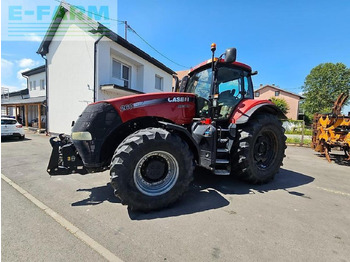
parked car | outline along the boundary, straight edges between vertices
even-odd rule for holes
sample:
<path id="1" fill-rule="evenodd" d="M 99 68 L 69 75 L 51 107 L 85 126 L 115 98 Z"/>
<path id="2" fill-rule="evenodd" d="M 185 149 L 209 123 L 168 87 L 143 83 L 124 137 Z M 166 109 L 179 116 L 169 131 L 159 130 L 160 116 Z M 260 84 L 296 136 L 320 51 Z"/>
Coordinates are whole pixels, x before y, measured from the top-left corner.
<path id="1" fill-rule="evenodd" d="M 7 115 L 1 115 L 1 118 L 10 118 L 15 119 L 15 116 Z"/>
<path id="2" fill-rule="evenodd" d="M 25 138 L 25 133 L 22 124 L 18 123 L 16 119 L 11 118 L 7 117 L 3 117 L 2 119 L 1 117 L 1 137 L 17 137 L 22 140 Z"/>

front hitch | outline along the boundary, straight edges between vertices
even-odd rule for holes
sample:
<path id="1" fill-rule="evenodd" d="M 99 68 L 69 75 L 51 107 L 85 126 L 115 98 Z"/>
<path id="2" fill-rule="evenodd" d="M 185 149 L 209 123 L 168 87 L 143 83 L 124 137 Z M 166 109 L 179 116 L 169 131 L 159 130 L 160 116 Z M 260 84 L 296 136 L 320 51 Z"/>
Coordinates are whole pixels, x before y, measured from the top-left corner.
<path id="1" fill-rule="evenodd" d="M 82 160 L 74 145 L 69 137 L 63 134 L 60 134 L 59 137 L 50 138 L 50 143 L 53 149 L 51 155 L 47 169 L 47 172 L 51 175 L 67 175 L 75 173 L 83 174 L 87 174 L 88 172 L 84 165 Z"/>

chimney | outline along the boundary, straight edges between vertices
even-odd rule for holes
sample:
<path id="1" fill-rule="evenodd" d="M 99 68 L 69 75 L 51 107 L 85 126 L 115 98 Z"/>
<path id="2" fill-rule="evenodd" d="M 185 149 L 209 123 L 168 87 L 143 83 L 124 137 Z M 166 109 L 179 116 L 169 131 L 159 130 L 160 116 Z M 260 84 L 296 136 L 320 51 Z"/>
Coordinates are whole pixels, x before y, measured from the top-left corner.
<path id="1" fill-rule="evenodd" d="M 260 87 L 264 86 L 262 85 L 264 84 L 260 84 Z"/>

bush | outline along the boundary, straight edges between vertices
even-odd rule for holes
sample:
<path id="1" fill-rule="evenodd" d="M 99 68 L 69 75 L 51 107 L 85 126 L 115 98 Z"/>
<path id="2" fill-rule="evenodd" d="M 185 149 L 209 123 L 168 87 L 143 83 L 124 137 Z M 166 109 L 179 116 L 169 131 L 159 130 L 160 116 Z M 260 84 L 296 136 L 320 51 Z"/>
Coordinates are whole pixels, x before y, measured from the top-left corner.
<path id="1" fill-rule="evenodd" d="M 273 97 L 269 99 L 285 114 L 287 114 L 290 108 L 288 104 L 285 99 L 281 98 L 279 98 Z"/>

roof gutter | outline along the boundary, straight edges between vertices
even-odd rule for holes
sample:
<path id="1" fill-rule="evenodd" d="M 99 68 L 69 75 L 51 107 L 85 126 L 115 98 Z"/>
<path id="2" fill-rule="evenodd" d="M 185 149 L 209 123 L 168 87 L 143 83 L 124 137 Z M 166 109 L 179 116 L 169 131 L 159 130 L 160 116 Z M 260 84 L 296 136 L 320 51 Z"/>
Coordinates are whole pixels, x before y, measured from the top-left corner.
<path id="1" fill-rule="evenodd" d="M 93 68 L 94 72 L 94 86 L 93 90 L 94 94 L 93 99 L 94 104 L 96 101 L 96 97 L 97 97 L 96 93 L 97 89 L 96 77 L 97 73 L 97 56 L 96 58 L 97 51 L 97 45 L 99 42 L 104 36 L 103 34 L 95 41 L 94 46 L 94 70 Z"/>

